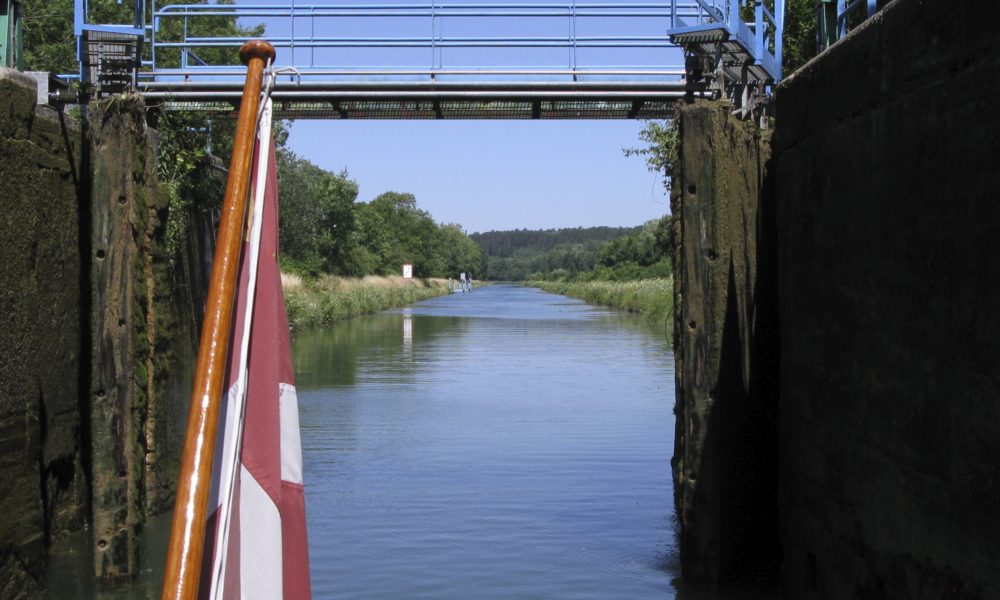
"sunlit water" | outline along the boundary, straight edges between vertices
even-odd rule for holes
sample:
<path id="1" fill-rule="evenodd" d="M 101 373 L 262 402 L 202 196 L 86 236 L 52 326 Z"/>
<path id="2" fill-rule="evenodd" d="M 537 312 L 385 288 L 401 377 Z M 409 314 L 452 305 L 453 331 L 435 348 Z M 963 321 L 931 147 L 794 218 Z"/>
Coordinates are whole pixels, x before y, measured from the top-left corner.
<path id="1" fill-rule="evenodd" d="M 670 342 L 663 330 L 636 318 L 537 290 L 508 286 L 491 286 L 340 324 L 329 330 L 298 333 L 293 343 L 301 421 L 312 583 L 315 598 L 356 599 L 424 598 L 431 599 L 583 599 L 678 598 L 683 600 L 769 598 L 772 594 L 677 587 L 678 567 L 669 460 L 673 450 L 674 371 Z M 156 520 L 143 536 L 143 571 L 138 583 L 97 594 L 99 598 L 157 598 L 170 515 Z M 50 598 L 94 597 L 85 545 L 61 544 L 50 569 Z"/>
<path id="2" fill-rule="evenodd" d="M 676 566 L 669 459 L 673 451 L 673 362 L 666 337 L 635 319 L 533 289 L 495 286 L 432 300 L 407 309 L 343 324 L 330 331 L 301 334 L 295 342 L 314 591 L 320 598 L 670 598 Z"/>

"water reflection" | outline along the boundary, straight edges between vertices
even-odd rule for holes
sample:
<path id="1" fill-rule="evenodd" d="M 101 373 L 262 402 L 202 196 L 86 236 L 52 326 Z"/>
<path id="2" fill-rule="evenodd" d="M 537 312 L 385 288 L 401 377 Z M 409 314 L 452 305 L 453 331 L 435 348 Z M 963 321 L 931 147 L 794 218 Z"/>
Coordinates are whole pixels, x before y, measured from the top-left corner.
<path id="1" fill-rule="evenodd" d="M 163 574 L 166 558 L 166 552 L 172 515 L 168 513 L 149 519 L 140 535 L 139 571 L 136 580 L 127 584 L 99 585 L 93 577 L 94 560 L 89 531 L 77 532 L 53 546 L 49 553 L 46 577 L 46 598 L 54 600 L 83 599 L 108 600 L 152 600 L 161 598 Z"/>
<path id="2" fill-rule="evenodd" d="M 536 290 L 497 287 L 428 301 L 404 310 L 346 323 L 324 333 L 304 333 L 295 339 L 314 585 L 317 597 L 350 598 L 673 597 L 672 575 L 665 571 L 673 546 L 669 460 L 672 442 L 673 374 L 668 340 L 637 320 Z"/>
<path id="3" fill-rule="evenodd" d="M 412 381 L 421 365 L 419 353 L 414 350 L 442 336 L 458 337 L 464 334 L 465 327 L 462 319 L 414 319 L 413 314 L 398 312 L 359 318 L 337 324 L 329 329 L 298 332 L 293 340 L 297 387 L 300 391 L 333 386 L 352 386 L 358 384 L 358 364 L 370 366 L 365 376 Z"/>
<path id="4" fill-rule="evenodd" d="M 408 308 L 403 314 L 403 353 L 405 358 L 412 358 L 413 332 L 413 319 Z"/>
<path id="5" fill-rule="evenodd" d="M 498 286 L 436 299 L 408 308 L 342 323 L 326 331 L 297 332 L 293 344 L 300 408 L 314 596 L 320 598 L 394 599 L 399 598 L 677 598 L 683 600 L 769 600 L 777 596 L 769 589 L 680 585 L 669 461 L 673 443 L 673 358 L 664 332 L 635 318 L 535 290 Z M 86 536 L 53 550 L 49 598 L 158 598 L 170 516 L 166 514 L 148 525 L 142 539 L 143 571 L 135 585 L 102 592 L 93 586 Z"/>

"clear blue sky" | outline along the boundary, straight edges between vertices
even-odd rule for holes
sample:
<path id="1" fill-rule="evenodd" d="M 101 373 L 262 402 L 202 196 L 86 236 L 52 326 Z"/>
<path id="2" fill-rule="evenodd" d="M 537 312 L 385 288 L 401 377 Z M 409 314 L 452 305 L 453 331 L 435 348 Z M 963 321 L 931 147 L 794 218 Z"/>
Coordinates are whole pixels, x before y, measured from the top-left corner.
<path id="1" fill-rule="evenodd" d="M 621 148 L 639 146 L 638 133 L 643 124 L 637 121 L 391 121 L 348 120 L 342 121 L 298 121 L 292 124 L 289 145 L 294 152 L 335 173 L 345 169 L 360 187 L 359 200 L 368 201 L 384 191 L 413 192 L 419 206 L 430 212 L 437 221 L 459 223 L 469 232 L 523 228 L 531 229 L 603 225 L 622 226 L 637 225 L 670 212 L 661 176 L 648 171 L 642 157 L 625 157 Z"/>

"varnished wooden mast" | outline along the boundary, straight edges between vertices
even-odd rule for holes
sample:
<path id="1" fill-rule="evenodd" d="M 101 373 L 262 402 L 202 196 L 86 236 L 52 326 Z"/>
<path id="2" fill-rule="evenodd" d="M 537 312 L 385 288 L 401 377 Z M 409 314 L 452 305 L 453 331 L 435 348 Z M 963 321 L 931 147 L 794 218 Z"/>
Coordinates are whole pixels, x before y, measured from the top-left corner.
<path id="1" fill-rule="evenodd" d="M 241 103 L 222 209 L 201 337 L 172 525 L 162 596 L 164 600 L 193 599 L 197 597 L 202 562 L 211 476 L 232 322 L 234 300 L 246 208 L 256 123 L 265 64 L 276 55 L 274 48 L 265 41 L 249 41 L 240 50 L 240 57 L 248 69 Z"/>

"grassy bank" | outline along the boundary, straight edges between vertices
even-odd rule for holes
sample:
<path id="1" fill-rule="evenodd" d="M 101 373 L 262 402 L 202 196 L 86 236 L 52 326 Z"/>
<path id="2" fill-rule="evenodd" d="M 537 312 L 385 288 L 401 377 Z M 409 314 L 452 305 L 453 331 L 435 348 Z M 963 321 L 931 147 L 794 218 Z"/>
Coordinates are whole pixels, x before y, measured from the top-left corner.
<path id="1" fill-rule="evenodd" d="M 542 289 L 549 292 L 582 299 L 590 303 L 639 313 L 645 318 L 658 323 L 672 323 L 673 297 L 673 282 L 671 278 L 658 278 L 622 282 L 610 281 L 572 282 L 544 281 L 526 281 L 525 285 Z"/>
<path id="2" fill-rule="evenodd" d="M 407 280 L 397 276 L 367 276 L 361 279 L 330 276 L 321 276 L 315 280 L 307 281 L 295 275 L 282 273 L 282 281 L 290 325 L 293 330 L 327 325 L 357 316 L 374 313 L 391 308 L 401 307 L 423 300 L 450 293 L 446 279 L 415 279 Z"/>

